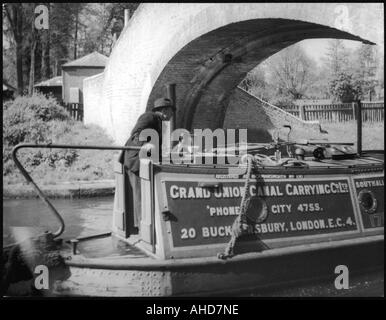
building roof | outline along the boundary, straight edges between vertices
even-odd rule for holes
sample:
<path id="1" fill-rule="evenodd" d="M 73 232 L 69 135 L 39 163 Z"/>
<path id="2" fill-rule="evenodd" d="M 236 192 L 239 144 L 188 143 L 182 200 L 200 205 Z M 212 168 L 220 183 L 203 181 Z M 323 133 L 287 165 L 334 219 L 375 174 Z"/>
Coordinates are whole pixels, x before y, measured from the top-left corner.
<path id="1" fill-rule="evenodd" d="M 46 80 L 34 85 L 34 87 L 53 87 L 62 86 L 62 76 L 59 76 Z"/>
<path id="2" fill-rule="evenodd" d="M 105 56 L 95 51 L 96 52 L 94 52 L 76 60 L 67 63 L 61 66 L 64 67 L 105 67 L 106 63 L 107 63 L 108 57 Z"/>
<path id="3" fill-rule="evenodd" d="M 12 91 L 16 91 L 16 88 L 12 86 L 5 81 L 3 79 L 3 91 L 8 91 L 6 90 Z"/>

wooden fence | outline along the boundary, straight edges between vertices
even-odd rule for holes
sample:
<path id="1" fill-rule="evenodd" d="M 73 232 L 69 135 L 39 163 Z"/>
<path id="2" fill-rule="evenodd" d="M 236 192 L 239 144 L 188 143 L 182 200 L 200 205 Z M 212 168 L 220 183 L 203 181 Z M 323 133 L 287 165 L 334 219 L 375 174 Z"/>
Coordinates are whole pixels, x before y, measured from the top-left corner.
<path id="1" fill-rule="evenodd" d="M 315 105 L 317 104 L 309 105 L 301 105 L 299 106 L 295 105 L 284 107 L 282 109 L 295 116 L 307 121 L 317 120 L 329 122 L 344 122 L 354 120 L 356 120 L 356 103 L 327 104 Z M 362 102 L 362 121 L 367 122 L 380 122 L 384 121 L 384 101 L 380 102 Z"/>
<path id="2" fill-rule="evenodd" d="M 68 104 L 63 104 L 63 106 L 70 114 L 72 118 L 79 121 L 83 121 L 83 114 L 84 116 L 83 109 L 83 104 L 79 103 L 66 103 Z"/>

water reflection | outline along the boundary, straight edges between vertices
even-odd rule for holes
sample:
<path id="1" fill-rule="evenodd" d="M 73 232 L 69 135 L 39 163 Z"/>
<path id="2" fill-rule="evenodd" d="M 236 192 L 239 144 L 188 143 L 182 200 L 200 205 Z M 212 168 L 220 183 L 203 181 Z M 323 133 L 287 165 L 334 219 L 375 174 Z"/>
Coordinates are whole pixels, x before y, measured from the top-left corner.
<path id="1" fill-rule="evenodd" d="M 52 203 L 64 219 L 66 227 L 64 232 L 61 237 L 65 239 L 76 237 L 81 237 L 111 231 L 113 203 L 113 197 L 102 197 L 100 198 L 76 199 L 58 199 L 52 200 Z M 24 199 L 20 200 L 3 200 L 3 238 L 4 246 L 22 238 L 33 235 L 46 230 L 55 231 L 58 227 L 58 223 L 53 215 L 40 199 Z"/>

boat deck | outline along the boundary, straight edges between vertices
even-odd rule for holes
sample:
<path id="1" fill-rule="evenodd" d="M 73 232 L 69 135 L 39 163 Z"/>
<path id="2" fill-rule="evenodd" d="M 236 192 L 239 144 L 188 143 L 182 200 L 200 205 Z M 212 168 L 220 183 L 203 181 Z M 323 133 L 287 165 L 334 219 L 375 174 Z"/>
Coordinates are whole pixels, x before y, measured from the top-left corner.
<path id="1" fill-rule="evenodd" d="M 329 159 L 317 160 L 312 157 L 305 157 L 303 161 L 298 161 L 294 158 L 282 158 L 277 164 L 268 162 L 264 165 L 260 163 L 258 166 L 262 173 L 273 174 L 292 174 L 292 172 L 300 173 L 301 170 L 305 174 L 326 174 L 330 175 L 335 174 L 344 174 L 364 171 L 370 171 L 374 170 L 378 171 L 383 170 L 384 164 L 384 154 L 380 152 L 369 152 L 364 154 L 360 157 L 356 157 L 351 159 Z M 229 173 L 229 168 L 235 168 L 239 165 L 209 164 L 183 163 L 181 164 L 154 164 L 155 170 L 170 173 L 185 173 L 216 174 Z M 284 160 L 288 159 L 288 163 Z M 301 166 L 302 162 L 305 166 Z M 325 171 L 327 168 L 329 171 Z"/>
<path id="2" fill-rule="evenodd" d="M 210 266 L 238 263 L 253 260 L 263 260 L 295 255 L 314 254 L 318 251 L 323 252 L 333 250 L 340 250 L 346 248 L 350 250 L 358 246 L 363 247 L 377 243 L 383 246 L 383 235 L 378 235 L 339 240 L 337 241 L 329 241 L 286 247 L 271 249 L 260 252 L 253 252 L 241 253 L 236 255 L 230 259 L 224 260 L 218 259 L 216 256 L 210 257 L 170 259 L 166 260 L 158 259 L 146 253 L 135 246 L 113 237 L 106 237 L 98 239 L 87 240 L 79 243 L 76 255 L 71 255 L 71 259 L 66 263 L 70 266 L 93 268 L 124 270 L 139 269 L 157 270 L 167 268 L 165 269 L 181 268 L 199 266 Z M 69 253 L 68 248 L 65 252 L 68 256 Z"/>
<path id="3" fill-rule="evenodd" d="M 383 159 L 383 155 L 375 154 L 377 155 L 371 155 L 353 159 L 347 159 L 339 160 L 327 159 L 319 161 L 314 161 L 313 158 L 307 158 L 305 159 L 307 163 L 310 167 L 329 167 L 333 166 L 344 167 L 350 167 L 356 165 L 377 165 L 382 164 L 382 166 L 384 162 Z"/>
<path id="4" fill-rule="evenodd" d="M 77 246 L 77 254 L 73 256 L 73 258 L 79 256 L 86 259 L 92 259 L 103 258 L 110 259 L 116 257 L 123 257 L 127 259 L 146 258 L 151 258 L 147 254 L 138 248 L 134 245 L 138 237 L 134 235 L 130 240 L 131 244 L 127 242 L 113 236 L 104 236 L 104 237 L 88 239 L 80 241 Z M 66 246 L 65 252 L 67 255 L 70 251 L 70 246 Z"/>

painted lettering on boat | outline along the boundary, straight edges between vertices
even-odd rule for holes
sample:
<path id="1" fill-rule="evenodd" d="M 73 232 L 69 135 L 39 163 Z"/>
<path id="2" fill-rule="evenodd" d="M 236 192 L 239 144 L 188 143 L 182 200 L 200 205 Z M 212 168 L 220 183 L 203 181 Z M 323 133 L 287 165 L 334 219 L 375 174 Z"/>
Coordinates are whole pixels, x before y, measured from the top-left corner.
<path id="1" fill-rule="evenodd" d="M 252 196 L 265 196 L 272 197 L 289 196 L 312 195 L 324 195 L 333 194 L 348 193 L 349 189 L 348 184 L 344 182 L 328 182 L 330 183 L 307 184 L 297 184 L 287 183 L 283 185 L 263 185 L 255 184 L 251 185 L 249 191 Z M 187 187 L 174 184 L 169 187 L 169 194 L 172 199 L 208 199 L 212 197 L 219 199 L 228 198 L 241 198 L 245 190 L 243 186 L 223 186 L 211 189 L 206 187 L 192 186 Z"/>
<path id="2" fill-rule="evenodd" d="M 321 179 L 291 180 L 286 179 L 280 180 L 253 180 L 249 190 L 252 198 L 248 209 L 258 214 L 265 206 L 269 212 L 265 221 L 252 227 L 251 232 L 261 235 L 262 240 L 325 234 L 340 232 L 358 231 L 358 224 L 354 215 L 353 188 L 350 187 L 348 178 L 325 178 Z M 242 180 L 236 181 L 198 181 L 188 180 L 182 181 L 165 181 L 165 195 L 168 208 L 175 218 L 168 221 L 172 247 L 194 246 L 227 243 L 231 236 L 231 226 L 240 212 L 239 205 L 244 192 L 244 184 Z"/>
<path id="3" fill-rule="evenodd" d="M 355 225 L 355 223 L 351 217 L 346 218 L 340 217 L 335 217 L 337 218 L 305 220 L 293 222 L 288 222 L 260 223 L 250 227 L 249 233 L 262 234 L 266 234 L 285 233 L 291 231 L 303 231 L 316 230 L 331 229 L 342 228 L 342 227 Z M 232 225 L 222 225 L 220 226 L 203 226 L 201 229 L 201 233 L 203 238 L 217 238 L 230 237 L 232 234 Z M 188 239 L 188 237 L 183 237 L 180 239 Z M 196 231 L 193 233 L 196 234 Z"/>
<path id="4" fill-rule="evenodd" d="M 362 222 L 365 229 L 379 228 L 384 226 L 384 176 L 368 174 L 368 176 L 359 175 L 354 178 L 354 182 L 356 191 L 357 199 L 361 214 Z M 371 192 L 376 202 L 374 209 L 371 213 L 366 212 L 363 207 L 359 204 L 359 200 L 358 196 L 361 191 L 367 192 Z M 374 205 L 374 199 L 373 202 Z"/>

